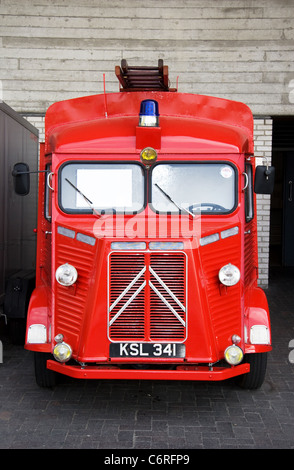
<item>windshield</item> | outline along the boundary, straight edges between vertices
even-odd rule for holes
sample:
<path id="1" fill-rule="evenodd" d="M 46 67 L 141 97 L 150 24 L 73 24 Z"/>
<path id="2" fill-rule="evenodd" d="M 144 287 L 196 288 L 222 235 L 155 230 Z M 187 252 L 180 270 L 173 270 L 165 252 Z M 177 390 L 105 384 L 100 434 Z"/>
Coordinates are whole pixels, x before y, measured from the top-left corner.
<path id="1" fill-rule="evenodd" d="M 236 204 L 236 173 L 235 169 L 231 164 L 225 163 L 164 163 L 155 165 L 152 171 L 152 190 L 151 201 L 153 209 L 159 212 L 178 212 L 180 208 L 193 213 L 227 213 L 232 211 Z"/>
<path id="2" fill-rule="evenodd" d="M 63 166 L 60 173 L 60 183 L 59 202 L 61 207 L 65 212 L 72 213 L 91 213 L 95 210 L 102 211 L 133 213 L 137 212 L 143 209 L 145 204 L 145 192 L 144 171 L 141 165 L 137 164 L 121 163 L 99 163 L 80 162 L 76 163 L 70 163 Z"/>
<path id="3" fill-rule="evenodd" d="M 177 213 L 181 211 L 186 213 L 223 214 L 231 212 L 236 207 L 237 171 L 234 165 L 226 162 L 200 162 L 184 163 L 158 163 L 150 171 L 149 183 L 151 186 L 149 192 L 149 201 L 153 210 L 163 213 Z M 146 184 L 144 167 L 137 163 L 127 163 L 71 162 L 63 165 L 59 174 L 59 205 L 65 213 L 100 213 L 105 211 L 130 214 L 137 213 L 144 209 L 145 205 Z"/>

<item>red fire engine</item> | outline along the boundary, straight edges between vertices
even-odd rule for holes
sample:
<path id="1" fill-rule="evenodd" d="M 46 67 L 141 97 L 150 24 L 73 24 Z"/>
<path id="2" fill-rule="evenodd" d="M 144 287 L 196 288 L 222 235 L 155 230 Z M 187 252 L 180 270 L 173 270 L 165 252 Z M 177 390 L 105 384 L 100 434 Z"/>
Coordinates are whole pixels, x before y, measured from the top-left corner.
<path id="1" fill-rule="evenodd" d="M 253 118 L 250 109 L 242 103 L 212 97 L 181 93 L 169 87 L 167 68 L 160 59 L 157 67 L 130 67 L 125 61 L 114 69 L 121 85 L 118 93 L 105 93 L 55 103 L 47 111 L 45 121 L 45 141 L 40 150 L 36 285 L 28 308 L 25 348 L 34 352 L 37 383 L 41 386 L 53 386 L 59 373 L 79 379 L 222 380 L 234 377 L 242 387 L 253 389 L 261 386 L 266 372 L 267 354 L 271 349 L 271 335 L 269 313 L 265 293 L 257 286 L 258 266 L 256 208 L 256 193 L 272 192 L 274 168 L 267 165 L 255 167 L 253 151 Z M 15 165 L 14 174 L 19 192 L 27 193 L 30 172 Z"/>

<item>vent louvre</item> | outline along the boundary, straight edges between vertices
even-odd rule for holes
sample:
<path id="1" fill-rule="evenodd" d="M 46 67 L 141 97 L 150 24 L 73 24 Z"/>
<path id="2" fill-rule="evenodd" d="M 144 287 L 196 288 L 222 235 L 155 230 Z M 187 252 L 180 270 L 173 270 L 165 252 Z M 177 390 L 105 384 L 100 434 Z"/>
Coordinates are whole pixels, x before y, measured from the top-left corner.
<path id="1" fill-rule="evenodd" d="M 226 295 L 220 295 L 220 290 L 219 286 L 218 273 L 220 267 L 225 265 L 229 262 L 238 266 L 240 261 L 240 245 L 239 236 L 224 240 L 222 244 L 218 243 L 203 247 L 201 255 L 203 270 L 206 281 L 206 290 L 209 308 L 213 329 L 218 342 L 220 344 L 232 335 L 232 332 L 241 332 L 241 305 L 240 301 L 241 297 L 241 284 L 240 282 L 226 290 Z"/>
<path id="2" fill-rule="evenodd" d="M 83 317 L 88 296 L 88 292 L 93 264 L 93 254 L 90 250 L 78 248 L 71 241 L 67 244 L 60 242 L 56 244 L 56 267 L 66 263 L 72 264 L 77 269 L 79 277 L 74 297 L 71 290 L 56 283 L 55 300 L 56 317 L 55 318 L 55 332 L 61 332 L 67 336 L 69 342 L 74 348 L 79 338 Z"/>

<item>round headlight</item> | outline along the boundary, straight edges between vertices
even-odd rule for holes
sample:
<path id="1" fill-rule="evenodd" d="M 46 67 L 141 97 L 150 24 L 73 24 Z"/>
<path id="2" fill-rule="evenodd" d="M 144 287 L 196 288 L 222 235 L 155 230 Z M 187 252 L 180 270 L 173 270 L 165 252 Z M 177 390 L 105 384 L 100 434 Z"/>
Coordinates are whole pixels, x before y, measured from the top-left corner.
<path id="1" fill-rule="evenodd" d="M 226 286 L 232 286 L 238 283 L 240 279 L 240 273 L 239 269 L 235 266 L 231 264 L 229 264 L 222 267 L 219 272 L 219 278 L 220 282 Z"/>
<path id="2" fill-rule="evenodd" d="M 56 271 L 56 279 L 58 283 L 64 286 L 70 286 L 76 282 L 78 275 L 77 270 L 71 265 L 67 263 L 66 264 L 59 266 Z"/>
<path id="3" fill-rule="evenodd" d="M 72 354 L 72 350 L 70 346 L 66 343 L 62 342 L 56 344 L 53 351 L 53 355 L 56 360 L 60 362 L 66 362 L 71 358 Z"/>
<path id="4" fill-rule="evenodd" d="M 226 361 L 231 365 L 237 365 L 242 361 L 243 357 L 243 352 L 241 348 L 235 345 L 231 345 L 225 350 L 224 355 Z"/>

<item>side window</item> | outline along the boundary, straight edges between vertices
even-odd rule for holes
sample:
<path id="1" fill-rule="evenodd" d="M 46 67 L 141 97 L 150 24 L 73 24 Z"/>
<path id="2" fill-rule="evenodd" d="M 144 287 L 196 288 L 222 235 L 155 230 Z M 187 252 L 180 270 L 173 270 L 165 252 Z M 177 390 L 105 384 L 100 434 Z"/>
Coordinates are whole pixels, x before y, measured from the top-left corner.
<path id="1" fill-rule="evenodd" d="M 46 173 L 44 173 L 45 179 L 45 202 L 44 206 L 45 214 L 44 214 L 46 219 L 50 222 L 51 222 L 52 210 L 52 191 L 48 184 L 48 176 L 51 170 L 51 164 L 47 164 L 45 168 L 46 169 Z"/>
<path id="2" fill-rule="evenodd" d="M 245 190 L 245 218 L 246 222 L 250 222 L 254 217 L 254 208 L 253 187 L 253 171 L 251 163 L 246 163 L 245 166 L 245 171 L 247 175 L 248 180 L 246 189 Z"/>

